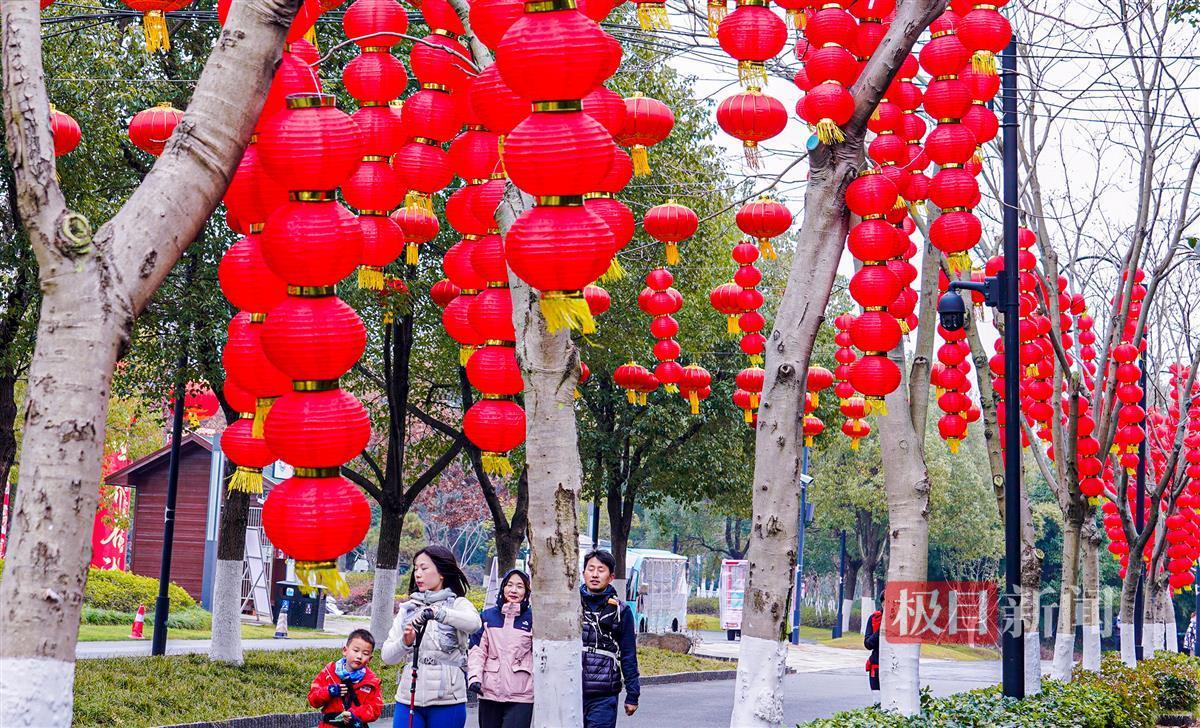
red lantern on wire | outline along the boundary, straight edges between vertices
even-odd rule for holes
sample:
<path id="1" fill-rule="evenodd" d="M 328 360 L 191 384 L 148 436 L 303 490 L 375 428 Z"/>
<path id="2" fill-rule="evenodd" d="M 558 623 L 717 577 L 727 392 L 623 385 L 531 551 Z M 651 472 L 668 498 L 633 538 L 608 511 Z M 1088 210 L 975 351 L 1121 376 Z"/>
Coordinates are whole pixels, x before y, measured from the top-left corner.
<path id="1" fill-rule="evenodd" d="M 56 157 L 64 156 L 74 150 L 79 144 L 81 140 L 81 129 L 73 117 L 59 110 L 51 103 L 50 108 L 50 127 L 54 145 L 54 152 Z"/>
<path id="2" fill-rule="evenodd" d="M 777 258 L 777 253 L 770 239 L 786 234 L 792 224 L 792 215 L 786 206 L 766 195 L 745 204 L 736 213 L 735 221 L 738 227 L 744 234 L 757 239 L 762 257 L 771 260 Z"/>
<path id="3" fill-rule="evenodd" d="M 635 176 L 648 176 L 651 170 L 648 160 L 648 148 L 664 140 L 673 128 L 675 122 L 674 115 L 666 103 L 635 93 L 625 100 L 626 114 L 624 125 L 616 140 L 621 146 L 629 147 Z"/>
<path id="4" fill-rule="evenodd" d="M 737 0 L 735 10 L 720 21 L 717 32 L 718 41 L 722 49 L 738 62 L 738 78 L 745 87 L 763 88 L 767 82 L 765 62 L 779 54 L 787 42 L 788 34 L 786 24 L 766 4 L 760 4 L 755 0 Z"/>
<path id="5" fill-rule="evenodd" d="M 784 130 L 787 122 L 787 113 L 782 103 L 769 95 L 764 95 L 758 87 L 751 87 L 745 92 L 728 97 L 721 102 L 716 113 L 718 125 L 727 133 L 743 142 L 745 162 L 752 169 L 759 169 L 761 165 L 760 143 L 776 136 Z"/>
<path id="6" fill-rule="evenodd" d="M 131 121 L 128 132 L 130 139 L 135 146 L 151 155 L 158 156 L 162 153 L 166 143 L 183 116 L 183 112 L 175 108 L 168 102 L 163 102 L 151 108 L 138 112 Z"/>
<path id="7" fill-rule="evenodd" d="M 649 209 L 643 219 L 643 227 L 649 236 L 666 245 L 666 261 L 669 266 L 679 263 L 678 244 L 693 236 L 698 228 L 698 216 L 691 209 L 672 200 Z"/>
<path id="8" fill-rule="evenodd" d="M 165 15 L 167 11 L 179 10 L 190 4 L 190 0 L 121 0 L 125 5 L 134 11 L 143 13 L 143 29 L 145 40 L 146 52 L 151 53 L 157 51 L 170 51 L 170 44 Z"/>
<path id="9" fill-rule="evenodd" d="M 712 380 L 711 374 L 704 368 L 695 364 L 684 367 L 679 383 L 679 389 L 681 394 L 688 399 L 693 416 L 699 413 L 699 402 L 706 398 L 711 391 L 710 387 Z"/>

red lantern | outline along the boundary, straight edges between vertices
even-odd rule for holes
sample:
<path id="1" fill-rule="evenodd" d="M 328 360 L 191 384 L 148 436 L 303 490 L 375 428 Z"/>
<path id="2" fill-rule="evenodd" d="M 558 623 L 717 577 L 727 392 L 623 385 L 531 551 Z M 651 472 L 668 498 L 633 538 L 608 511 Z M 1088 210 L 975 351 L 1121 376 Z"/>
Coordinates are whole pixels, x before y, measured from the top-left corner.
<path id="1" fill-rule="evenodd" d="M 979 6 L 966 14 L 959 22 L 955 30 L 959 39 L 968 51 L 972 52 L 971 61 L 972 69 L 981 74 L 996 75 L 996 66 L 995 55 L 1001 52 L 1008 44 L 1012 36 L 1012 30 L 1009 21 L 993 7 Z"/>
<path id="2" fill-rule="evenodd" d="M 442 279 L 431 285 L 430 294 L 431 298 L 439 308 L 443 309 L 460 294 L 460 288 L 446 279 Z"/>
<path id="3" fill-rule="evenodd" d="M 222 292 L 234 307 L 247 312 L 265 314 L 286 298 L 286 283 L 278 278 L 267 265 L 261 251 L 259 235 L 252 235 L 241 238 L 230 247 L 222 257 L 217 271 Z"/>
<path id="4" fill-rule="evenodd" d="M 77 147 L 81 140 L 81 130 L 77 122 L 69 115 L 57 109 L 51 103 L 50 108 L 50 127 L 54 145 L 55 156 L 60 157 L 69 153 Z"/>
<path id="5" fill-rule="evenodd" d="M 894 362 L 882 355 L 864 355 L 851 366 L 850 381 L 855 390 L 865 395 L 865 399 L 881 414 L 887 414 L 884 397 L 898 387 L 901 379 L 900 371 Z"/>
<path id="6" fill-rule="evenodd" d="M 759 169 L 761 162 L 758 144 L 779 134 L 784 130 L 787 122 L 787 113 L 782 103 L 770 96 L 762 94 L 757 88 L 751 88 L 746 92 L 729 97 L 722 101 L 716 112 L 717 122 L 725 132 L 743 142 L 745 158 L 748 166 L 753 169 Z"/>
<path id="7" fill-rule="evenodd" d="M 440 230 L 437 217 L 430 211 L 421 207 L 407 207 L 393 213 L 391 217 L 400 227 L 403 232 L 406 243 L 406 260 L 415 264 L 418 258 L 417 247 L 434 239 Z"/>
<path id="8" fill-rule="evenodd" d="M 721 20 L 717 33 L 718 41 L 722 49 L 738 62 L 739 79 L 744 86 L 762 88 L 767 82 L 764 62 L 779 54 L 788 40 L 786 24 L 765 5 L 753 4 L 744 0 L 738 3 L 734 11 Z"/>
<path id="9" fill-rule="evenodd" d="M 625 99 L 626 111 L 625 123 L 616 141 L 623 146 L 631 148 L 631 156 L 635 176 L 645 176 L 650 174 L 647 149 L 665 139 L 673 128 L 675 120 L 670 108 L 660 101 L 635 93 L 632 97 Z"/>
<path id="10" fill-rule="evenodd" d="M 360 288 L 371 290 L 383 290 L 385 281 L 383 269 L 397 258 L 405 249 L 404 233 L 395 221 L 384 215 L 374 215 L 362 214 L 359 219 L 363 242 L 361 260 L 359 268 L 358 283 Z M 408 265 L 414 265 L 416 260 L 408 260 Z"/>
<path id="11" fill-rule="evenodd" d="M 241 418 L 229 425 L 221 434 L 221 450 L 237 467 L 228 485 L 229 490 L 254 494 L 262 494 L 262 469 L 274 463 L 276 459 L 262 438 L 253 437 L 253 400 L 250 399 L 250 410 L 242 412 Z M 226 387 L 227 400 L 229 392 Z"/>
<path id="12" fill-rule="evenodd" d="M 745 204 L 738 210 L 735 220 L 738 227 L 743 233 L 758 240 L 762 256 L 767 259 L 774 259 L 778 256 L 770 239 L 784 234 L 791 228 L 792 216 L 786 206 L 765 195 L 758 199 Z"/>
<path id="13" fill-rule="evenodd" d="M 463 418 L 464 433 L 481 451 L 485 473 L 511 476 L 514 471 L 505 453 L 524 443 L 526 423 L 524 409 L 508 399 L 484 399 L 472 405 Z"/>
<path id="14" fill-rule="evenodd" d="M 495 50 L 506 32 L 523 15 L 523 4 L 518 0 L 474 0 L 470 5 L 470 23 L 473 34 L 489 49 Z"/>
<path id="15" fill-rule="evenodd" d="M 469 381 L 476 389 L 489 395 L 513 396 L 522 392 L 524 385 L 516 358 L 514 345 L 488 345 L 473 354 L 466 366 L 466 371 Z"/>
<path id="16" fill-rule="evenodd" d="M 609 310 L 611 303 L 611 298 L 606 290 L 596 285 L 590 285 L 584 288 L 583 293 L 584 298 L 587 303 L 590 312 L 593 317 L 598 316 Z"/>
<path id="17" fill-rule="evenodd" d="M 643 227 L 649 236 L 666 244 L 666 261 L 670 266 L 679 263 L 678 244 L 694 235 L 698 227 L 698 217 L 691 209 L 672 200 L 654 207 L 647 211 L 643 219 Z"/>
<path id="18" fill-rule="evenodd" d="M 688 399 L 692 414 L 699 414 L 699 402 L 707 397 L 706 390 L 711 391 L 709 388 L 712 378 L 708 371 L 695 363 L 684 368 L 679 379 L 679 390 Z"/>
<path id="19" fill-rule="evenodd" d="M 271 543 L 296 561 L 296 574 L 299 581 L 309 587 L 324 585 L 336 596 L 348 595 L 348 588 L 336 571 L 336 558 L 358 546 L 370 528 L 371 510 L 360 490 L 340 476 L 303 477 L 298 474 L 306 469 L 297 468 L 298 475 L 274 487 L 262 509 L 263 526 Z"/>
<path id="20" fill-rule="evenodd" d="M 357 218 L 326 193 L 312 193 L 312 202 L 289 202 L 272 214 L 262 235 L 262 249 L 265 259 L 273 272 L 290 285 L 323 287 L 332 286 L 353 271 L 361 260 L 362 242 L 361 227 Z"/>
<path id="21" fill-rule="evenodd" d="M 343 83 L 348 93 L 361 102 L 385 104 L 403 94 L 408 82 L 407 74 L 401 61 L 386 51 L 364 52 L 346 64 L 342 75 Z"/>
<path id="22" fill-rule="evenodd" d="M 163 102 L 152 108 L 137 112 L 131 121 L 128 133 L 133 144 L 143 151 L 155 156 L 160 156 L 168 139 L 183 116 L 183 112 L 175 108 L 168 102 Z"/>
<path id="23" fill-rule="evenodd" d="M 278 180 L 283 180 L 289 190 L 327 191 L 337 187 L 357 168 L 362 156 L 362 139 L 358 128 L 350 117 L 336 108 L 334 97 L 320 94 L 302 94 L 287 98 L 287 111 L 273 116 L 267 123 L 258 142 L 260 157 L 267 171 Z"/>
<path id="24" fill-rule="evenodd" d="M 616 138 L 623 129 L 627 112 L 624 99 L 618 94 L 604 86 L 598 86 L 582 99 L 582 110 L 603 126 L 609 133 L 610 137 Z"/>
<path id="25" fill-rule="evenodd" d="M 824 431 L 825 425 L 821 419 L 813 415 L 806 415 L 803 419 L 802 427 L 805 440 L 805 447 L 813 447 L 813 439 Z"/>
<path id="26" fill-rule="evenodd" d="M 534 101 L 581 99 L 607 78 L 605 62 L 611 51 L 605 34 L 596 23 L 575 9 L 553 9 L 545 12 L 526 12 L 510 28 L 498 45 L 495 64 L 507 85 L 517 94 Z"/>
<path id="27" fill-rule="evenodd" d="M 395 0 L 356 0 L 345 12 L 342 22 L 346 37 L 363 49 L 374 47 L 390 48 L 400 42 L 399 34 L 404 34 L 408 28 L 408 16 L 402 6 Z"/>
<path id="28" fill-rule="evenodd" d="M 608 171 L 611 162 L 613 145 L 609 134 L 599 123 L 582 111 L 554 112 L 542 108 L 544 104 L 534 103 L 534 112 L 512 131 L 505 140 L 504 163 L 510 179 L 523 191 L 535 197 L 552 196 L 580 196 L 597 190 Z"/>

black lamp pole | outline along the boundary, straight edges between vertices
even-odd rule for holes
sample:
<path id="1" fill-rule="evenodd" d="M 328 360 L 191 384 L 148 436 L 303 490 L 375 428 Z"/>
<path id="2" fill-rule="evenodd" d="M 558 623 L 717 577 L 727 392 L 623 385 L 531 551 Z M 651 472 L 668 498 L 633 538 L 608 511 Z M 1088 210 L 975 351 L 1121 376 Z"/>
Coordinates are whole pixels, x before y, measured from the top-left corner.
<path id="1" fill-rule="evenodd" d="M 183 351 L 180 355 L 177 364 L 172 421 L 171 445 L 169 459 L 168 476 L 158 594 L 156 599 L 152 638 L 152 655 L 165 655 L 167 635 L 167 621 L 169 614 L 169 591 L 178 480 L 185 393 L 185 372 L 187 365 L 187 351 L 188 341 L 185 336 Z"/>
<path id="2" fill-rule="evenodd" d="M 1005 589 L 1000 606 L 1002 659 L 1002 690 L 1005 697 L 1024 698 L 1024 644 L 1020 602 L 1021 562 L 1020 524 L 1021 514 L 1021 459 L 1020 364 L 1018 266 L 1018 185 L 1017 146 L 1019 130 L 1016 111 L 1016 36 L 1001 55 L 1003 152 L 1003 272 L 982 282 L 951 281 L 948 294 L 939 299 L 938 312 L 944 327 L 950 330 L 962 329 L 965 323 L 965 304 L 958 290 L 970 290 L 983 293 L 987 304 L 1001 310 L 1004 315 L 1004 462 L 1004 531 Z"/>

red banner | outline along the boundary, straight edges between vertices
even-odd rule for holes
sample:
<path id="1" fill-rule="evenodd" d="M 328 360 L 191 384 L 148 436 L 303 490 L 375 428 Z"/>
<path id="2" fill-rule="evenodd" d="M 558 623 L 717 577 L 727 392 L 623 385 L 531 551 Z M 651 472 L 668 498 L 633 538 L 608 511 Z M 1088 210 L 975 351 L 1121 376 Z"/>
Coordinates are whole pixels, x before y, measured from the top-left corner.
<path id="1" fill-rule="evenodd" d="M 993 582 L 971 581 L 912 581 L 908 582 L 889 582 L 885 589 L 884 630 L 887 641 L 893 643 L 940 643 L 986 645 L 995 644 L 998 640 L 997 584 Z"/>

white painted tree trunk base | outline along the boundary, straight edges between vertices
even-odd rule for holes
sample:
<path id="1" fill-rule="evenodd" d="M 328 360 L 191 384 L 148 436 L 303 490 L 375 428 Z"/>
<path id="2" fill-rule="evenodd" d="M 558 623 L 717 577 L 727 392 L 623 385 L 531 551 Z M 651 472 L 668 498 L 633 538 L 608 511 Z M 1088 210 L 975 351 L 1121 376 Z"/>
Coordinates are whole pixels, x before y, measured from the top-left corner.
<path id="1" fill-rule="evenodd" d="M 1099 625 L 1084 625 L 1083 630 L 1082 661 L 1082 667 L 1087 670 L 1099 673 L 1101 657 L 1101 635 Z"/>
<path id="2" fill-rule="evenodd" d="M 382 643 L 390 631 L 394 619 L 395 599 L 395 592 L 398 575 L 397 569 L 376 569 L 373 583 L 371 616 L 370 629 L 378 644 Z"/>
<path id="3" fill-rule="evenodd" d="M 1143 653 L 1146 658 L 1151 657 L 1155 651 L 1164 649 L 1165 643 L 1164 629 L 1165 625 L 1161 622 L 1145 622 L 1143 632 Z"/>
<path id="4" fill-rule="evenodd" d="M 1120 653 L 1122 662 L 1126 665 L 1132 667 L 1136 667 L 1136 653 L 1133 629 L 1133 624 L 1122 621 L 1120 635 Z"/>
<path id="5" fill-rule="evenodd" d="M 844 634 L 850 632 L 850 622 L 853 605 L 853 599 L 844 599 L 842 602 L 842 633 Z"/>
<path id="6" fill-rule="evenodd" d="M 786 667 L 787 643 L 743 634 L 740 645 L 733 709 L 729 728 L 776 728 L 782 724 L 783 718 L 782 683 Z"/>
<path id="7" fill-rule="evenodd" d="M 581 728 L 583 724 L 581 649 L 582 643 L 578 640 L 559 641 L 535 638 L 533 640 L 534 692 L 536 696 L 532 725 L 536 728 Z M 619 707 L 618 714 L 624 711 Z"/>
<path id="8" fill-rule="evenodd" d="M 1042 676 L 1040 633 L 1034 631 L 1025 633 L 1024 642 L 1024 650 L 1025 692 L 1026 696 L 1034 695 L 1040 692 Z"/>
<path id="9" fill-rule="evenodd" d="M 876 611 L 875 600 L 870 597 L 861 597 L 861 616 L 860 633 L 865 635 L 870 616 Z"/>
<path id="10" fill-rule="evenodd" d="M 1070 635 L 1061 629 L 1055 636 L 1055 644 L 1050 677 L 1055 680 L 1066 682 L 1070 681 L 1074 663 L 1074 638 L 1073 631 Z"/>
<path id="11" fill-rule="evenodd" d="M 1179 652 L 1179 645 L 1177 629 L 1177 625 L 1173 618 L 1173 607 L 1168 604 L 1167 608 L 1171 610 L 1172 614 L 1172 619 L 1165 623 L 1164 629 L 1165 631 L 1165 649 L 1170 652 Z"/>
<path id="12" fill-rule="evenodd" d="M 216 560 L 212 607 L 212 638 L 209 656 L 210 660 L 242 665 L 244 661 L 240 632 L 241 620 L 241 595 L 243 564 L 242 560 Z"/>
<path id="13" fill-rule="evenodd" d="M 880 688 L 881 707 L 886 710 L 892 710 L 906 716 L 918 715 L 920 711 L 920 700 L 919 696 L 920 684 L 920 645 L 915 643 L 904 643 L 894 644 L 887 641 L 885 632 L 880 633 Z"/>
<path id="14" fill-rule="evenodd" d="M 66 728 L 72 725 L 74 671 L 75 663 L 48 659 L 26 658 L 1 658 L 0 663 L 0 726 L 21 726 L 36 725 L 48 728 Z"/>

